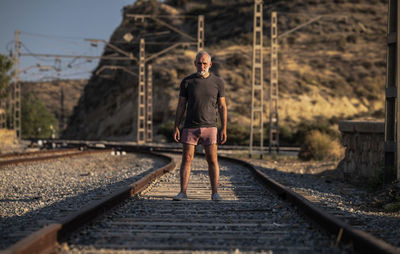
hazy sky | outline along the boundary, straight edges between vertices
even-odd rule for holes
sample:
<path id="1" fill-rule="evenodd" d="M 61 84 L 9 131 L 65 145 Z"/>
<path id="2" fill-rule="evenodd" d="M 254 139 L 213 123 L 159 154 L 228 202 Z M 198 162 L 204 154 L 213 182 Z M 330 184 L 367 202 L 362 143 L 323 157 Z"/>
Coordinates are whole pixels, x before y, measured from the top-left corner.
<path id="1" fill-rule="evenodd" d="M 111 34 L 122 20 L 122 7 L 131 4 L 136 0 L 20 0 L 0 0 L 0 53 L 9 55 L 9 49 L 13 49 L 14 34 L 16 29 L 21 31 L 21 41 L 23 45 L 21 52 L 26 53 L 43 53 L 71 55 L 75 54 L 88 55 L 100 55 L 105 44 L 101 44 L 96 48 L 91 46 L 84 38 L 104 39 L 108 41 Z M 21 70 L 26 69 L 26 73 L 21 74 L 23 80 L 42 79 L 57 76 L 56 71 L 38 71 L 37 64 L 44 66 L 55 66 L 55 58 L 39 58 L 24 56 L 21 59 Z M 88 63 L 84 60 L 63 59 L 60 62 L 64 72 L 58 77 L 63 78 L 89 77 L 89 71 L 95 67 L 96 62 Z M 68 64 L 73 67 L 67 69 Z"/>

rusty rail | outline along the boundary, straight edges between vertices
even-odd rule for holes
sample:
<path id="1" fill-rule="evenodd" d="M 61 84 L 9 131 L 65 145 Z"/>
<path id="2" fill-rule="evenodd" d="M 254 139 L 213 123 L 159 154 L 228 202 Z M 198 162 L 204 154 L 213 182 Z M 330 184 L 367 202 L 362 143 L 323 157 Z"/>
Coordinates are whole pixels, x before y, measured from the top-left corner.
<path id="1" fill-rule="evenodd" d="M 68 152 L 75 151 L 78 149 L 72 148 L 65 149 L 47 150 L 34 151 L 30 152 L 16 153 L 12 153 L 0 154 L 0 159 L 14 157 L 26 157 L 38 155 L 47 154 L 59 153 L 64 152 Z"/>
<path id="2" fill-rule="evenodd" d="M 109 149 L 105 150 L 84 150 L 82 151 L 74 149 L 69 149 L 64 151 L 60 150 L 55 151 L 51 152 L 46 151 L 41 153 L 36 152 L 30 153 L 16 154 L 15 157 L 20 156 L 32 156 L 53 153 L 58 153 L 56 154 L 45 156 L 41 156 L 15 159 L 0 161 L 0 168 L 6 166 L 11 165 L 15 165 L 23 163 L 33 162 L 47 160 L 76 156 L 80 156 L 97 153 L 111 152 L 112 150 Z M 8 157 L 12 157 L 12 155 L 8 155 Z M 5 155 L 3 158 L 6 157 Z M 58 154 L 61 153 L 63 154 Z"/>

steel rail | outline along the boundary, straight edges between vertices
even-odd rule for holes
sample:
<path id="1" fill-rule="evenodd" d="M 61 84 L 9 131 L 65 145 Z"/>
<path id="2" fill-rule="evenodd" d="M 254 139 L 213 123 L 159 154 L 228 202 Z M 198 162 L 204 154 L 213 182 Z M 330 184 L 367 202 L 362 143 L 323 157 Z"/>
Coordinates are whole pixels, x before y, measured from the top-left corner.
<path id="1" fill-rule="evenodd" d="M 338 242 L 341 241 L 348 243 L 352 243 L 354 250 L 358 253 L 390 254 L 400 254 L 400 251 L 392 245 L 364 231 L 357 229 L 337 218 L 318 208 L 301 195 L 291 190 L 287 187 L 274 180 L 261 171 L 257 169 L 250 163 L 239 159 L 226 156 L 218 155 L 218 158 L 230 161 L 241 165 L 252 171 L 259 180 L 261 180 L 264 185 L 275 192 L 278 196 L 296 206 L 304 215 L 330 233 L 336 235 Z M 156 151 L 160 152 L 179 153 L 179 152 L 159 149 Z M 204 153 L 195 153 L 203 156 L 204 156 Z"/>
<path id="2" fill-rule="evenodd" d="M 10 160 L 0 161 L 0 168 L 6 166 L 11 165 L 15 165 L 25 163 L 40 161 L 56 159 L 77 156 L 81 156 L 96 153 L 110 152 L 113 151 L 108 149 L 106 150 L 88 150 L 72 152 L 68 152 L 66 153 L 53 155 L 36 157 L 24 158 L 14 159 Z"/>
<path id="3" fill-rule="evenodd" d="M 48 150 L 34 151 L 30 152 L 16 153 L 10 153 L 2 154 L 0 155 L 0 159 L 12 157 L 30 156 L 34 156 L 40 154 L 38 155 L 45 154 L 61 152 L 76 151 L 76 149 L 72 148 L 69 149 L 64 149 Z"/>
<path id="4" fill-rule="evenodd" d="M 219 156 L 219 158 L 243 165 L 251 170 L 268 188 L 273 190 L 278 195 L 282 198 L 289 201 L 296 206 L 302 211 L 304 215 L 331 233 L 337 235 L 339 241 L 348 242 L 353 244 L 354 250 L 358 253 L 366 253 L 399 254 L 400 252 L 392 245 L 364 231 L 356 229 L 348 224 L 329 214 L 318 208 L 301 195 L 291 190 L 268 176 L 263 172 L 257 169 L 251 164 L 245 161 L 239 159 L 223 156 Z"/>
<path id="5" fill-rule="evenodd" d="M 139 147 L 145 149 L 154 151 L 158 151 L 158 149 L 168 151 L 165 149 L 175 149 L 181 151 L 182 147 L 177 143 L 164 143 L 158 144 L 154 143 L 138 145 L 136 142 L 130 142 L 110 141 L 88 140 L 83 141 L 75 140 L 55 139 L 50 140 L 46 140 L 50 143 L 61 144 L 67 144 L 70 146 L 84 146 L 93 147 L 97 145 L 107 146 L 108 145 L 116 147 L 128 145 L 126 146 L 132 146 Z M 219 151 L 224 150 L 241 150 L 248 151 L 248 146 L 224 145 L 218 148 Z M 297 152 L 300 150 L 300 147 L 280 147 L 280 151 Z M 253 149 L 257 150 L 256 148 Z"/>
<path id="6" fill-rule="evenodd" d="M 167 160 L 168 164 L 146 175 L 139 180 L 127 186 L 123 187 L 102 199 L 88 204 L 87 206 L 76 212 L 68 216 L 63 220 L 58 223 L 53 223 L 48 225 L 24 238 L 8 248 L 0 252 L 0 254 L 25 254 L 46 253 L 50 253 L 58 246 L 60 241 L 67 238 L 73 231 L 92 220 L 97 216 L 102 214 L 118 204 L 122 201 L 128 198 L 136 195 L 146 188 L 151 182 L 163 175 L 175 169 L 175 161 L 170 157 L 163 155 L 145 151 L 139 151 L 141 152 L 162 158 Z"/>

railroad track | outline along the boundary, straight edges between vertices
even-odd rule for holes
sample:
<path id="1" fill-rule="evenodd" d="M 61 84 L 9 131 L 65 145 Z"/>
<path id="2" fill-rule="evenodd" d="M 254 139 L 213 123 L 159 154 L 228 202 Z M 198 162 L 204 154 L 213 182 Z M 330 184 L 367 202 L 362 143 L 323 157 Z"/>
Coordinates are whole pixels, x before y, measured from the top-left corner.
<path id="1" fill-rule="evenodd" d="M 224 200 L 220 202 L 210 201 L 211 192 L 208 181 L 207 166 L 204 159 L 195 158 L 188 193 L 189 200 L 177 202 L 170 199 L 179 191 L 179 174 L 177 170 L 156 180 L 153 184 L 136 197 L 129 198 L 121 205 L 69 237 L 59 250 L 64 253 L 91 253 L 102 250 L 106 252 L 123 251 L 140 252 L 144 250 L 155 253 L 168 251 L 172 253 L 188 251 L 219 251 L 232 252 L 236 250 L 243 251 L 261 251 L 277 253 L 342 253 L 343 250 L 335 246 L 335 238 L 311 224 L 292 207 L 255 180 L 251 172 L 243 166 L 221 159 L 221 166 L 220 193 Z"/>
<path id="2" fill-rule="evenodd" d="M 205 251 L 230 252 L 240 251 L 280 253 L 344 253 L 355 250 L 364 253 L 397 253 L 393 247 L 362 232 L 358 231 L 313 207 L 302 197 L 289 191 L 283 186 L 265 177 L 259 182 L 251 171 L 259 177 L 263 175 L 247 163 L 236 160 L 221 160 L 221 178 L 220 193 L 225 201 L 215 202 L 210 200 L 210 192 L 205 160 L 196 158 L 193 164 L 193 169 L 188 192 L 189 200 L 180 202 L 170 200 L 179 191 L 179 179 L 177 170 L 161 177 L 144 190 L 151 180 L 168 172 L 171 168 L 161 169 L 113 195 L 93 204 L 57 224 L 50 225 L 13 246 L 5 253 L 12 253 L 36 250 L 48 250 L 57 246 L 56 252 L 67 253 L 111 253 L 122 252 L 126 253 L 147 252 L 151 253 Z M 329 234 L 304 217 L 305 213 L 334 234 Z M 78 227 L 97 214 L 103 214 L 87 226 Z M 277 193 L 265 188 L 261 183 L 265 183 Z M 111 209 L 117 203 L 126 198 L 123 203 Z M 287 201 L 297 204 L 297 208 L 292 206 Z"/>
<path id="3" fill-rule="evenodd" d="M 73 153 L 77 151 L 77 149 L 73 148 L 65 148 L 65 149 L 45 150 L 34 151 L 32 152 L 15 153 L 1 154 L 0 157 L 0 161 L 9 160 L 20 158 L 27 158 L 38 157 L 42 156 L 55 154 L 60 153 Z"/>
<path id="4" fill-rule="evenodd" d="M 51 188 L 55 188 L 54 194 L 46 193 L 53 190 L 46 187 L 35 191 L 32 187 L 25 188 L 29 193 L 21 193 L 21 198 L 15 199 L 13 195 L 2 194 L 1 202 L 5 202 L 4 208 L 10 210 L 12 217 L 5 215 L 4 220 L 5 226 L 14 221 L 15 226 L 9 225 L 12 231 L 2 225 L 2 246 L 8 249 L 0 250 L 0 253 L 45 253 L 53 248 L 57 242 L 57 238 L 72 230 L 76 227 L 88 221 L 94 216 L 110 208 L 121 200 L 142 189 L 150 181 L 174 166 L 173 162 L 167 157 L 147 152 L 128 154 L 124 156 L 114 156 L 110 155 L 99 158 L 99 155 L 79 158 L 74 161 L 64 160 L 49 164 L 48 162 L 36 165 L 20 165 L 16 174 L 17 179 L 20 174 L 24 175 L 26 168 L 37 168 L 31 172 L 38 173 L 37 177 L 43 177 L 50 182 Z M 48 203 L 46 207 L 37 208 L 22 215 L 15 214 L 13 209 L 31 209 L 37 207 L 36 199 Z M 35 204 L 27 206 L 22 202 L 18 208 L 13 203 L 21 199 L 26 202 Z M 84 166 L 86 159 L 88 164 L 83 168 L 74 169 L 68 164 Z M 8 167 L 2 175 L 7 176 L 14 168 Z M 45 173 L 46 167 L 50 169 L 51 176 Z M 33 221 L 28 218 L 37 218 L 41 221 Z M 97 164 L 98 160 L 107 164 Z M 55 178 L 55 182 L 51 179 L 53 174 Z M 24 177 L 20 183 L 25 184 Z M 40 196 L 31 198 L 32 194 Z M 15 186 L 22 189 L 26 186 Z M 9 185 L 12 191 L 14 185 Z M 71 193 L 64 194 L 66 190 Z M 36 225 L 42 225 L 41 229 Z M 54 164 L 59 165 L 54 168 Z"/>
<path id="5" fill-rule="evenodd" d="M 47 160 L 63 158 L 64 157 L 81 156 L 96 153 L 111 152 L 111 150 L 100 149 L 96 150 L 91 150 L 77 149 L 63 149 L 47 150 L 32 152 L 20 153 L 6 154 L 0 155 L 0 168 L 6 166 L 11 165 L 15 165 L 23 163 L 27 163 L 31 162 Z"/>

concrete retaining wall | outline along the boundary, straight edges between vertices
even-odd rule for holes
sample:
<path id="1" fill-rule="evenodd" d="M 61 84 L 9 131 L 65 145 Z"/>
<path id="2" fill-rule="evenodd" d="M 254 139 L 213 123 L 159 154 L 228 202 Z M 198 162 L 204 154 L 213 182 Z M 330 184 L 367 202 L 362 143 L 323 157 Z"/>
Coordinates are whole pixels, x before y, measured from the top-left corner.
<path id="1" fill-rule="evenodd" d="M 342 134 L 342 143 L 346 149 L 344 158 L 339 165 L 339 168 L 343 171 L 345 179 L 351 182 L 361 182 L 367 179 L 371 179 L 383 174 L 384 156 L 384 122 L 352 121 L 343 121 L 339 123 L 339 129 Z"/>

